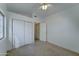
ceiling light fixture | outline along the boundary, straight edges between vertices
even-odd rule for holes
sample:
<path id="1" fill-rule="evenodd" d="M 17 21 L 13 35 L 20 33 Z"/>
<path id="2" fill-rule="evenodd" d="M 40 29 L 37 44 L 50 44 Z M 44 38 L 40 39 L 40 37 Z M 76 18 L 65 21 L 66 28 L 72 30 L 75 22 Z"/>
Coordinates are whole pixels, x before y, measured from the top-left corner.
<path id="1" fill-rule="evenodd" d="M 46 3 L 43 3 L 41 7 L 42 10 L 47 10 L 48 6 Z"/>

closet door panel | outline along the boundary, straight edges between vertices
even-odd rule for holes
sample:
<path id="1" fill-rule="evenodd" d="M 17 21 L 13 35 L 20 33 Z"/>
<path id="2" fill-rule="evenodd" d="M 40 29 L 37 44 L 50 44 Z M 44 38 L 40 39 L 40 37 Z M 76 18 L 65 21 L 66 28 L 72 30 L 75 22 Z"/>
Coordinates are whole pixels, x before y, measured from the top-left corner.
<path id="1" fill-rule="evenodd" d="M 25 22 L 25 44 L 28 44 L 33 43 L 33 24 L 31 23 Z"/>
<path id="2" fill-rule="evenodd" d="M 15 47 L 16 48 L 21 46 L 24 45 L 24 21 L 17 20 L 13 20 L 13 44 Z"/>

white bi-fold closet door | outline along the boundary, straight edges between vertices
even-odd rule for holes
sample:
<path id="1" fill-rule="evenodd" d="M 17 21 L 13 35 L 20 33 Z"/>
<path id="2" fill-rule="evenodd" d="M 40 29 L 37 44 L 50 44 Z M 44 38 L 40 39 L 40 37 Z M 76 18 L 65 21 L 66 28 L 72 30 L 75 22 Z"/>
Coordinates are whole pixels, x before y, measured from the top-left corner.
<path id="1" fill-rule="evenodd" d="M 32 23 L 20 20 L 13 20 L 13 48 L 17 48 L 24 45 L 29 44 L 33 42 L 33 24 Z"/>

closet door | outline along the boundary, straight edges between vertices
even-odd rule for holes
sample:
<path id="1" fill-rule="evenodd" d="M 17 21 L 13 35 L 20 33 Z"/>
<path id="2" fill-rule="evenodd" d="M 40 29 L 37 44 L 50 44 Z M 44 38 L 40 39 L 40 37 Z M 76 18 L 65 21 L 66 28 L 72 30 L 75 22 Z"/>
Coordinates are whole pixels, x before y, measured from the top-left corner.
<path id="1" fill-rule="evenodd" d="M 24 45 L 24 21 L 18 20 L 13 20 L 13 44 L 14 48 L 17 48 Z"/>
<path id="2" fill-rule="evenodd" d="M 25 44 L 28 44 L 33 43 L 33 24 L 28 22 L 25 22 Z"/>

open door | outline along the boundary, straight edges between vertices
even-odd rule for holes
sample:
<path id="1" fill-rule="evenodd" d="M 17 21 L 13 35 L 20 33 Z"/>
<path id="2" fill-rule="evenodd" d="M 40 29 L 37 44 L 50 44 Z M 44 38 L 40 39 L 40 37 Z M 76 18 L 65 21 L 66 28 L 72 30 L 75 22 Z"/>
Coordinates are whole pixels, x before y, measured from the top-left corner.
<path id="1" fill-rule="evenodd" d="M 46 23 L 40 23 L 40 40 L 43 41 L 47 41 L 47 34 Z"/>

